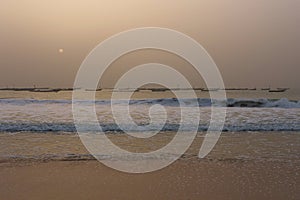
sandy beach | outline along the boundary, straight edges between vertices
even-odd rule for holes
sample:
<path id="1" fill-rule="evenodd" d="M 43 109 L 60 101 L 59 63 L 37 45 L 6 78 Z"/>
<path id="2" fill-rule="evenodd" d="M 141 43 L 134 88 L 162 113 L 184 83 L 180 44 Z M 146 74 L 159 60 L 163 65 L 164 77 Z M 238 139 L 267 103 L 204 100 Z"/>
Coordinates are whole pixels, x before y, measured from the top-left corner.
<path id="1" fill-rule="evenodd" d="M 192 199 L 221 200 L 230 199 L 296 199 L 300 199 L 300 182 L 299 169 L 295 169 L 294 166 L 288 163 L 268 162 L 240 162 L 229 160 L 220 162 L 206 161 L 192 160 L 180 160 L 165 169 L 152 173 L 136 175 L 121 173 L 107 167 L 96 161 L 56 161 L 41 163 L 12 164 L 7 166 L 1 166 L 0 175 L 0 199 L 15 199 L 115 199 Z"/>
<path id="2" fill-rule="evenodd" d="M 11 155 L 9 148 L 20 157 L 2 158 L 0 166 L 0 199 L 123 199 L 204 199 L 209 200 L 226 199 L 300 199 L 300 173 L 298 153 L 300 136 L 296 133 L 277 133 L 224 133 L 213 151 L 205 159 L 199 159 L 196 154 L 203 139 L 203 135 L 199 135 L 188 151 L 177 161 L 164 169 L 150 173 L 142 174 L 133 174 L 123 173 L 107 167 L 101 163 L 86 156 L 88 153 L 80 142 L 79 138 L 72 135 L 37 134 L 21 133 L 15 135 L 1 134 L 2 155 Z M 121 142 L 121 135 L 111 135 L 112 140 Z M 166 141 L 167 133 L 156 144 Z M 60 157 L 50 157 L 59 153 L 63 155 Z M 136 148 L 141 149 L 142 145 L 137 145 L 132 150 Z M 35 155 L 28 156 L 33 151 Z M 36 148 L 40 154 L 35 152 Z"/>

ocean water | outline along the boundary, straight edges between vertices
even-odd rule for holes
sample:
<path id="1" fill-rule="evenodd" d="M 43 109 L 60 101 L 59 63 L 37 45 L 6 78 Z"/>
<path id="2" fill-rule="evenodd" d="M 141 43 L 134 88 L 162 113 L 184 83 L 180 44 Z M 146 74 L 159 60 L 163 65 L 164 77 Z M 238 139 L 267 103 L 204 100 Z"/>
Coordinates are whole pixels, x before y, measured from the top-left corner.
<path id="1" fill-rule="evenodd" d="M 68 158 L 90 158 L 89 154 L 80 143 L 73 120 L 71 92 L 45 93 L 41 92 L 1 91 L 0 96 L 0 148 L 0 156 L 2 160 L 17 158 L 33 158 L 37 159 L 54 158 L 64 159 Z M 227 113 L 223 131 L 230 138 L 238 137 L 241 144 L 247 137 L 252 144 L 252 155 L 257 155 L 256 158 L 261 157 L 254 153 L 268 149 L 268 158 L 284 158 L 299 159 L 300 123 L 300 94 L 298 90 L 292 90 L 282 93 L 272 93 L 259 90 L 255 91 L 227 91 L 228 100 L 217 103 L 222 107 L 227 107 Z M 156 104 L 163 105 L 168 115 L 165 125 L 158 124 L 151 127 L 155 129 L 161 127 L 159 141 L 152 140 L 152 147 L 141 144 L 137 145 L 134 141 L 127 138 L 125 142 L 119 142 L 130 148 L 134 146 L 141 150 L 148 148 L 153 150 L 155 146 L 160 146 L 162 141 L 169 141 L 171 135 L 177 131 L 180 123 L 180 107 L 176 98 L 169 92 L 136 92 L 130 102 L 130 115 L 140 127 L 131 129 L 129 123 L 127 129 L 130 131 L 140 133 L 144 131 L 143 127 L 149 123 L 149 108 Z M 111 91 L 97 92 L 95 105 L 99 123 L 105 132 L 111 135 L 116 134 L 115 138 L 125 135 L 113 118 L 110 106 L 110 99 Z M 200 107 L 200 119 L 198 129 L 200 137 L 206 131 L 209 125 L 212 102 L 218 102 L 218 100 L 210 100 L 208 92 L 197 92 L 198 99 L 191 99 L 190 91 L 182 91 L 186 97 L 183 101 L 190 107 Z M 221 144 L 222 148 L 214 155 L 225 158 L 221 151 L 222 149 L 228 151 L 232 146 L 232 152 L 236 149 L 228 139 L 222 140 L 228 142 Z M 250 157 L 242 148 L 231 154 L 235 157 Z M 124 100 L 116 100 L 119 106 L 125 106 Z M 78 103 L 91 104 L 88 100 L 84 99 Z M 235 139 L 234 144 L 240 144 Z M 252 134 L 261 136 L 256 138 Z M 190 131 L 187 125 L 186 132 Z M 278 147 L 282 147 L 282 153 Z M 292 146 L 286 147 L 287 143 Z M 127 123 L 122 125 L 126 127 Z"/>
<path id="2" fill-rule="evenodd" d="M 76 134 L 76 129 L 73 121 L 71 93 L 54 94 L 58 96 L 54 100 L 46 97 L 40 98 L 38 94 L 32 93 L 30 97 L 24 95 L 17 98 L 4 98 L 0 99 L 0 108 L 1 112 L 0 121 L 0 132 L 8 132 L 12 133 L 23 132 L 39 132 L 37 133 L 49 132 L 58 133 L 63 132 L 67 132 Z M 243 98 L 241 93 L 239 97 L 228 97 L 227 101 L 219 101 L 215 100 L 212 102 L 218 102 L 221 107 L 227 107 L 227 115 L 223 131 L 231 132 L 238 131 L 300 131 L 300 100 L 287 97 L 282 97 L 278 99 L 272 99 L 264 97 L 254 97 L 258 94 L 253 91 L 253 98 Z M 143 131 L 143 125 L 149 123 L 149 110 L 151 106 L 158 104 L 163 106 L 168 114 L 167 120 L 161 131 L 175 131 L 178 129 L 180 120 L 180 107 L 177 98 L 171 98 L 163 92 L 160 94 L 155 94 L 150 98 L 146 96 L 151 92 L 139 94 L 139 98 L 133 98 L 130 102 L 130 114 L 135 121 L 140 127 L 140 129 L 133 129 L 129 131 Z M 99 98 L 95 101 L 98 119 L 104 131 L 113 132 L 121 132 L 121 130 L 115 122 L 111 112 L 111 100 L 106 98 L 109 92 L 99 92 Z M 183 99 L 185 106 L 192 107 L 200 107 L 200 112 L 199 131 L 206 131 L 208 127 L 210 118 L 210 110 L 212 103 L 211 98 L 200 97 L 197 99 L 190 99 L 187 92 L 187 98 Z M 121 98 L 120 100 L 115 100 L 121 109 L 127 105 Z M 83 100 L 79 103 L 89 105 L 93 102 L 87 100 Z M 161 126 L 161 124 L 157 124 L 153 129 Z M 105 98 L 101 99 L 102 94 Z"/>

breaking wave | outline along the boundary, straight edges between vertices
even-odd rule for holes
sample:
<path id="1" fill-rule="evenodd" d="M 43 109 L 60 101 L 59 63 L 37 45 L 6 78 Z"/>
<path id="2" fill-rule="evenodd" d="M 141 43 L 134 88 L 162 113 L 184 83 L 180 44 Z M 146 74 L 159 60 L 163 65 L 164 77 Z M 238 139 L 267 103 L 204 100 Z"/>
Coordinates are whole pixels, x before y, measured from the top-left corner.
<path id="1" fill-rule="evenodd" d="M 241 99 L 229 98 L 226 100 L 212 100 L 208 98 L 188 99 L 182 99 L 178 100 L 175 98 L 165 98 L 163 99 L 146 99 L 130 100 L 130 105 L 140 105 L 159 104 L 167 106 L 179 106 L 179 101 L 184 103 L 183 106 L 190 106 L 209 107 L 213 105 L 219 106 L 230 107 L 247 107 L 251 108 L 255 107 L 278 108 L 300 108 L 300 101 L 295 101 L 289 100 L 285 98 L 279 99 Z M 72 100 L 47 100 L 25 99 L 0 99 L 0 104 L 24 105 L 29 104 L 72 104 Z M 95 103 L 97 105 L 110 105 L 112 101 L 108 100 L 96 100 Z M 93 103 L 92 101 L 82 100 L 78 101 L 78 100 L 74 103 L 84 103 L 89 104 Z M 114 100 L 116 103 L 121 104 L 126 103 L 126 100 Z"/>

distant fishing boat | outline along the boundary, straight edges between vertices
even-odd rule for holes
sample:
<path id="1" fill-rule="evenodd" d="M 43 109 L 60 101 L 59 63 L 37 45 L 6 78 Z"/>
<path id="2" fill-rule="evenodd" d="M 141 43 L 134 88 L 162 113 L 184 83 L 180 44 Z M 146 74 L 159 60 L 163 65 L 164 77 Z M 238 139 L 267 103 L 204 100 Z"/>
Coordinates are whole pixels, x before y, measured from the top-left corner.
<path id="1" fill-rule="evenodd" d="M 290 88 L 278 88 L 276 89 L 269 89 L 269 92 L 284 92 Z"/>
<path id="2" fill-rule="evenodd" d="M 266 92 L 266 90 L 270 90 L 270 88 L 261 88 L 261 90 L 265 90 Z"/>
<path id="3" fill-rule="evenodd" d="M 203 90 L 205 88 L 192 88 L 195 90 Z"/>
<path id="4" fill-rule="evenodd" d="M 171 89 L 165 88 L 149 88 L 149 90 L 151 90 L 153 92 L 163 92 L 168 91 Z"/>
<path id="5" fill-rule="evenodd" d="M 225 88 L 226 91 L 233 91 L 238 90 L 236 91 L 246 90 L 250 90 L 247 88 Z"/>
<path id="6" fill-rule="evenodd" d="M 103 89 L 100 88 L 96 88 L 98 89 L 85 89 L 85 91 L 101 91 Z"/>
<path id="7" fill-rule="evenodd" d="M 216 88 L 209 88 L 205 89 L 201 89 L 201 91 L 218 91 L 220 89 Z"/>

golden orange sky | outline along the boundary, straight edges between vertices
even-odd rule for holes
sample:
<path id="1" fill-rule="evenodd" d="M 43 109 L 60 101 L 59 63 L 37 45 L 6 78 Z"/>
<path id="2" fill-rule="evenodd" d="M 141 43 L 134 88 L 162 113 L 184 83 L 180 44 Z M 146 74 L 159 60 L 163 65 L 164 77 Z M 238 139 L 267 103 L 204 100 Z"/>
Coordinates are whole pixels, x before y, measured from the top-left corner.
<path id="1" fill-rule="evenodd" d="M 299 88 L 300 60 L 300 1 L 296 0 L 208 0 L 192 0 L 188 1 L 172 0 L 121 0 L 117 1 L 59 0 L 26 0 L 22 1 L 14 0 L 2 0 L 0 4 L 0 87 L 13 86 L 25 87 L 32 86 L 68 87 L 72 86 L 77 71 L 85 56 L 100 42 L 112 35 L 128 29 L 151 26 L 170 28 L 184 33 L 195 39 L 206 48 L 220 69 L 227 87 L 262 87 L 266 86 Z M 117 76 L 122 70 L 118 68 L 135 62 L 124 59 L 123 63 L 119 61 L 110 76 Z M 163 55 L 153 53 L 153 62 L 162 60 Z M 167 56 L 167 63 L 176 65 L 177 61 Z M 189 68 L 181 62 L 179 68 Z M 130 59 L 135 59 L 138 57 L 133 55 Z M 196 84 L 198 80 L 193 80 Z"/>

